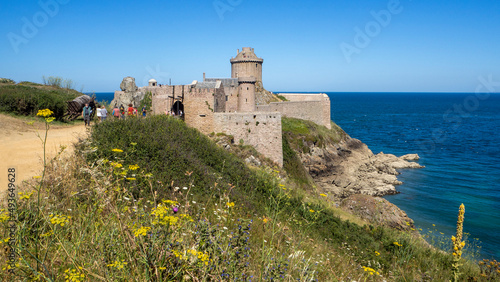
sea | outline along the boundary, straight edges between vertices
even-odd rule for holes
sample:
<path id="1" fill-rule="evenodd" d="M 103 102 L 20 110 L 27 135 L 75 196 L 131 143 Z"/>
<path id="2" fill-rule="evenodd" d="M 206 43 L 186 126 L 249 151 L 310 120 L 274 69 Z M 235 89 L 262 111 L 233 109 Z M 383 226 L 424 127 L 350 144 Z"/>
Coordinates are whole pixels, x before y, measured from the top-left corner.
<path id="1" fill-rule="evenodd" d="M 384 197 L 407 213 L 421 233 L 436 241 L 450 241 L 451 236 L 455 234 L 459 206 L 463 203 L 465 207 L 464 229 L 471 251 L 476 254 L 474 258 L 500 260 L 500 93 L 353 93 L 327 92 L 331 102 L 331 119 L 352 137 L 361 140 L 376 154 L 382 152 L 399 156 L 416 152 L 420 157 L 419 164 L 424 165 L 422 169 L 404 169 L 397 178 L 404 183 L 396 187 L 399 194 Z M 111 102 L 114 93 L 96 93 L 97 100 Z"/>
<path id="2" fill-rule="evenodd" d="M 398 177 L 403 183 L 395 188 L 401 193 L 384 197 L 389 201 L 405 211 L 422 233 L 438 240 L 448 240 L 455 234 L 459 206 L 463 203 L 465 207 L 465 217 L 463 229 L 467 234 L 470 246 L 476 246 L 475 250 L 480 251 L 479 258 L 500 260 L 500 94 L 488 93 L 327 93 L 330 98 L 332 120 L 352 137 L 361 140 L 376 154 L 380 152 L 394 154 L 398 156 L 416 152 L 420 157 L 419 163 L 426 167 L 421 169 L 404 169 Z"/>

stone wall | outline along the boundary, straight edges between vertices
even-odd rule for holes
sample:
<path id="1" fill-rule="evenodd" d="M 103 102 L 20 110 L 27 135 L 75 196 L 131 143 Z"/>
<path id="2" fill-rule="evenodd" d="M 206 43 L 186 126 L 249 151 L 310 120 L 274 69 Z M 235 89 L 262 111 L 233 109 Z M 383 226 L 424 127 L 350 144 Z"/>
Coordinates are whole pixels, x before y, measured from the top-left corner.
<path id="1" fill-rule="evenodd" d="M 235 142 L 239 142 L 240 139 L 244 141 L 244 144 L 252 145 L 256 150 L 276 163 L 281 167 L 283 164 L 282 137 L 281 114 L 278 112 L 267 113 L 256 112 L 252 113 L 214 113 L 214 132 L 219 132 L 234 136 Z"/>
<path id="2" fill-rule="evenodd" d="M 170 110 L 173 104 L 177 100 L 184 97 L 184 119 L 187 125 L 198 129 L 202 132 L 206 134 L 213 132 L 213 116 L 214 112 L 223 112 L 225 109 L 225 95 L 223 87 L 215 88 L 198 88 L 194 85 L 182 85 L 154 87 L 143 87 L 152 93 L 152 102 L 153 114 L 163 114 Z"/>
<path id="3" fill-rule="evenodd" d="M 329 129 L 331 130 L 330 101 L 326 94 L 279 94 L 290 100 L 286 102 L 273 102 L 267 105 L 257 105 L 257 111 L 268 112 L 280 112 L 283 116 L 312 121 Z"/>

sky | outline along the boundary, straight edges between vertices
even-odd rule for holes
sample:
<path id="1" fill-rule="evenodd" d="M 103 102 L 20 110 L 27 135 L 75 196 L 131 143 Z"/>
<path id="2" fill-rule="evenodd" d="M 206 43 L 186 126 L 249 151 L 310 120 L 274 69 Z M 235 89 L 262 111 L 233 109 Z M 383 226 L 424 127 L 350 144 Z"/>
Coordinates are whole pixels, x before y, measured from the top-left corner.
<path id="1" fill-rule="evenodd" d="M 188 84 L 195 80 L 202 81 L 204 71 L 207 77 L 231 77 L 230 59 L 243 47 L 253 47 L 258 57 L 263 58 L 263 85 L 269 91 L 306 92 L 474 92 L 482 82 L 487 81 L 500 93 L 500 0 L 471 0 L 467 1 L 437 0 L 312 1 L 214 0 L 171 1 L 164 0 L 122 1 L 68 0 L 12 1 L 0 0 L 0 77 L 41 83 L 43 76 L 56 76 L 72 80 L 75 89 L 87 92 L 110 92 L 118 90 L 122 79 L 127 76 L 135 77 L 137 86 L 144 86 L 152 77 L 162 84 Z"/>

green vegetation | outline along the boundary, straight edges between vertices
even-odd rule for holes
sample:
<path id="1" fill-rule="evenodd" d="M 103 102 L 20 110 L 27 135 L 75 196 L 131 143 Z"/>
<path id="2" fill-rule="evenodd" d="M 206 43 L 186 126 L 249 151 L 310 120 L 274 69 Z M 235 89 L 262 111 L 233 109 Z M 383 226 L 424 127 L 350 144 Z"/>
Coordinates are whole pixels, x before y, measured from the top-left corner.
<path id="1" fill-rule="evenodd" d="M 419 281 L 445 281 L 451 278 L 452 254 L 431 249 L 419 236 L 378 226 L 360 225 L 340 219 L 337 211 L 325 195 L 303 190 L 284 172 L 270 167 L 250 169 L 239 158 L 223 149 L 198 131 L 188 127 L 181 120 L 161 115 L 101 123 L 92 127 L 90 139 L 79 142 L 73 158 L 61 161 L 53 160 L 47 166 L 41 181 L 31 183 L 31 189 L 25 185 L 19 193 L 16 238 L 8 238 L 8 214 L 5 209 L 0 212 L 0 238 L 3 243 L 16 239 L 19 258 L 16 262 L 14 276 L 5 271 L 0 273 L 1 281 L 31 280 L 62 281 L 260 281 L 264 280 L 287 281 Z M 289 132 L 318 132 L 317 142 L 337 136 L 338 132 L 321 137 L 321 129 L 299 124 L 296 120 L 287 120 Z M 481 279 L 479 266 L 463 260 L 460 277 Z M 6 252 L 0 258 L 2 266 L 8 269 Z"/>
<path id="2" fill-rule="evenodd" d="M 16 82 L 11 79 L 4 78 L 0 78 L 0 83 L 5 84 L 16 84 L 14 83 Z"/>
<path id="3" fill-rule="evenodd" d="M 283 135 L 287 140 L 291 148 L 302 153 L 308 153 L 311 146 L 323 147 L 327 143 L 338 143 L 348 135 L 337 125 L 335 123 L 331 122 L 332 129 L 330 130 L 313 122 L 294 118 L 288 118 L 284 117 L 282 120 L 282 125 Z"/>
<path id="4" fill-rule="evenodd" d="M 46 86 L 30 82 L 21 82 L 18 84 L 0 84 L 0 111 L 4 112 L 13 113 L 26 116 L 35 116 L 39 110 L 48 108 L 54 112 L 54 117 L 61 122 L 63 116 L 66 112 L 67 106 L 67 102 L 83 94 L 71 89 L 64 89 L 57 86 Z"/>

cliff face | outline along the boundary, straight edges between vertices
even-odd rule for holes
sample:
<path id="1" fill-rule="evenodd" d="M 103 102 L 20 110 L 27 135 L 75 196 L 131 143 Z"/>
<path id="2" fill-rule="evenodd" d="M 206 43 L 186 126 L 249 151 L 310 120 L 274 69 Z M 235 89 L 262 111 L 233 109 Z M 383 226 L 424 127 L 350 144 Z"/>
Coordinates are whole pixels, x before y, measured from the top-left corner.
<path id="1" fill-rule="evenodd" d="M 286 133 L 287 138 L 298 155 L 303 165 L 312 177 L 317 185 L 324 191 L 338 198 L 346 198 L 354 194 L 361 194 L 375 196 L 381 196 L 398 193 L 394 185 L 403 184 L 395 177 L 399 174 L 398 169 L 411 168 L 419 168 L 423 166 L 408 160 L 418 160 L 418 155 L 407 155 L 399 157 L 389 154 L 380 153 L 376 155 L 362 142 L 349 136 L 338 126 L 332 124 L 332 130 L 325 132 L 338 138 L 324 136 L 320 138 L 323 133 L 313 130 L 313 124 L 307 124 L 308 134 L 298 134 L 292 130 Z"/>

